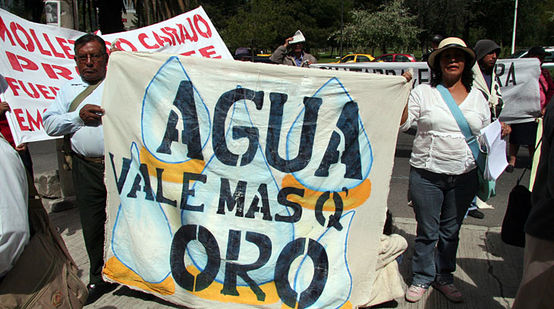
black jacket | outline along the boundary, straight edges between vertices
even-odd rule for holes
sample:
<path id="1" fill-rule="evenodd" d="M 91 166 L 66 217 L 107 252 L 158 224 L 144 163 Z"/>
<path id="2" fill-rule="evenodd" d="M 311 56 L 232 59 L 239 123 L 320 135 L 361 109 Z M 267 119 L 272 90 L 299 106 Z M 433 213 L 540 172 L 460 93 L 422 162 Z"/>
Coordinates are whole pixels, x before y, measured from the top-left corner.
<path id="1" fill-rule="evenodd" d="M 540 160 L 538 166 L 533 191 L 531 196 L 532 206 L 529 216 L 526 222 L 525 231 L 528 234 L 537 238 L 554 241 L 554 102 L 551 100 L 546 109 L 543 125 L 543 133 Z"/>

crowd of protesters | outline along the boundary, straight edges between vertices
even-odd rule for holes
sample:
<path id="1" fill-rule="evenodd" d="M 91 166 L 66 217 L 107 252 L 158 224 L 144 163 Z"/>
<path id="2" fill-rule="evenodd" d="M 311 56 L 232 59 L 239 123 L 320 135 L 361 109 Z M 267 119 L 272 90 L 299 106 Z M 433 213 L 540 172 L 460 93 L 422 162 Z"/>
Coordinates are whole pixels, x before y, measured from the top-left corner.
<path id="1" fill-rule="evenodd" d="M 472 49 L 460 38 L 436 36 L 437 45 L 425 58 L 431 70 L 431 83 L 416 86 L 411 92 L 401 118 L 400 130 L 417 128 L 410 159 L 409 191 L 417 224 L 416 238 L 413 244 L 412 281 L 404 295 L 408 302 L 418 302 L 432 286 L 452 302 L 462 302 L 464 298 L 461 290 L 453 284 L 460 228 L 478 190 L 477 160 L 461 127 L 466 126 L 472 135 L 478 135 L 480 130 L 499 117 L 503 101 L 493 70 L 501 48 L 492 40 L 480 40 Z M 102 121 L 101 95 L 109 57 L 103 39 L 88 33 L 74 42 L 75 59 L 80 78 L 67 83 L 58 93 L 55 101 L 44 114 L 44 126 L 47 133 L 53 136 L 66 135 L 71 150 L 73 177 L 83 233 L 90 264 L 87 305 L 91 303 L 117 286 L 103 281 L 101 274 L 103 264 L 104 226 L 106 219 L 106 189 L 104 183 L 104 151 Z M 554 84 L 547 70 L 542 70 L 539 82 L 541 111 L 539 117 L 544 117 L 544 129 L 541 152 L 532 199 L 533 208 L 528 219 L 523 278 L 513 308 L 554 308 L 554 151 L 554 108 L 550 102 L 554 92 Z M 26 145 L 14 145 L 5 129 L 4 113 L 9 110 L 9 102 L 1 102 L 0 107 L 0 128 L 8 141 L 0 139 L 3 156 L 10 159 L 0 166 L 2 182 L 21 187 L 4 190 L 0 199 L 1 219 L 6 217 L 6 204 L 17 204 L 18 222 L 27 220 L 22 209 L 26 197 L 25 182 L 21 176 L 23 162 L 32 176 L 32 166 Z M 306 68 L 318 60 L 304 50 L 305 38 L 299 30 L 294 36 L 288 38 L 270 57 L 273 62 Z M 28 240 L 28 227 L 22 225 L 21 230 L 10 236 L 2 229 L 0 236 L 0 277 L 7 272 Z M 513 170 L 518 145 L 528 145 L 530 151 L 534 147 L 537 124 L 533 121 L 528 124 L 508 125 L 502 122 L 502 136 L 510 134 L 510 156 L 508 172 Z M 406 242 L 390 233 L 383 233 L 380 269 L 384 269 L 406 250 Z M 534 46 L 528 55 L 543 60 L 545 55 L 544 49 Z M 372 295 L 377 303 L 390 300 L 399 294 L 388 290 L 389 296 Z M 7 165 L 17 168 L 17 175 L 6 169 Z M 410 74 L 404 74 L 407 81 L 411 79 Z M 376 285 L 384 278 L 374 280 Z M 8 148 L 9 141 L 14 151 Z M 21 158 L 15 156 L 17 150 Z"/>

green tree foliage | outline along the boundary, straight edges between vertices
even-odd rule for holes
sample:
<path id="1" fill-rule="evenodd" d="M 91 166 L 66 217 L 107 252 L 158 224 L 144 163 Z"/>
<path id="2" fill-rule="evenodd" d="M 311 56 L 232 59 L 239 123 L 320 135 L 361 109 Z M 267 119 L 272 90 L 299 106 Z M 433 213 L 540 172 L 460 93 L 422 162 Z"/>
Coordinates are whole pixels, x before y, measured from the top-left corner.
<path id="1" fill-rule="evenodd" d="M 519 0 L 516 43 L 519 46 L 528 47 L 538 45 L 554 45 L 554 22 L 553 18 L 554 12 L 554 1 Z"/>
<path id="2" fill-rule="evenodd" d="M 192 9 L 200 5 L 200 1 L 192 0 L 133 0 L 133 3 L 136 10 L 137 18 L 136 23 L 137 27 L 142 27 L 156 23 L 170 18 Z"/>
<path id="3" fill-rule="evenodd" d="M 330 33 L 340 28 L 341 5 L 346 13 L 352 6 L 352 1 L 346 0 L 295 1 L 261 0 L 250 0 L 234 15 L 229 17 L 226 27 L 221 28 L 220 32 L 225 42 L 232 50 L 243 45 L 257 49 L 272 50 L 284 42 L 285 38 L 292 36 L 298 29 L 303 32 L 307 40 L 307 46 L 319 48 L 329 46 L 328 38 Z"/>
<path id="4" fill-rule="evenodd" d="M 227 25 L 221 32 L 222 37 L 231 50 L 241 46 L 259 49 L 271 49 L 282 36 L 281 32 L 293 33 L 295 21 L 287 12 L 290 11 L 290 7 L 282 7 L 276 1 L 270 0 L 252 0 L 244 7 L 239 9 L 236 15 L 229 18 Z"/>
<path id="5" fill-rule="evenodd" d="M 431 35 L 460 36 L 471 46 L 478 40 L 484 38 L 492 39 L 502 46 L 511 46 L 515 0 L 314 0 L 133 0 L 137 13 L 136 26 L 141 27 L 162 21 L 202 5 L 231 51 L 240 46 L 252 47 L 256 49 L 273 50 L 298 29 L 302 30 L 307 39 L 307 46 L 318 49 L 339 46 L 341 30 L 341 15 L 344 19 L 343 45 L 358 51 L 380 49 L 384 51 L 413 51 L 417 45 L 423 52 L 429 47 Z M 516 45 L 517 49 L 536 45 L 554 45 L 554 1 L 518 0 L 518 12 Z M 104 4 L 120 3 L 122 0 L 80 0 L 78 12 L 82 30 L 93 31 L 97 29 L 97 8 Z M 43 19 L 43 0 L 14 0 L 7 9 L 27 19 L 39 22 Z M 100 13 L 108 12 L 117 13 L 107 19 L 119 18 L 119 9 L 108 7 Z"/>
<path id="6" fill-rule="evenodd" d="M 415 24 L 416 17 L 410 13 L 404 3 L 404 0 L 393 0 L 387 4 L 383 5 L 379 11 L 375 12 L 374 38 L 376 45 L 381 47 L 382 51 L 386 52 L 388 48 L 392 48 L 396 51 L 405 51 L 413 47 L 417 44 L 417 36 L 421 30 Z"/>
<path id="7" fill-rule="evenodd" d="M 458 36 L 462 38 L 471 46 L 478 40 L 483 38 L 492 39 L 502 46 L 512 46 L 512 37 L 515 0 L 475 0 L 471 1 L 459 0 L 406 0 L 411 12 L 417 16 L 417 25 L 423 30 L 419 38 L 423 49 L 429 46 L 429 40 L 432 35 L 437 33 L 445 36 Z M 516 43 L 516 47 L 528 47 L 534 45 L 550 45 L 554 40 L 554 1 L 518 0 L 518 13 Z"/>
<path id="8" fill-rule="evenodd" d="M 405 5 L 403 0 L 393 0 L 380 6 L 378 10 L 373 12 L 366 10 L 353 10 L 351 15 L 352 21 L 346 25 L 343 34 L 343 39 L 352 47 L 356 49 L 372 49 L 378 47 L 384 54 L 389 50 L 393 50 L 397 52 L 407 51 L 416 46 L 418 42 L 417 37 L 421 31 L 416 23 L 417 17 L 411 14 Z M 340 34 L 340 31 L 336 31 L 335 34 Z"/>

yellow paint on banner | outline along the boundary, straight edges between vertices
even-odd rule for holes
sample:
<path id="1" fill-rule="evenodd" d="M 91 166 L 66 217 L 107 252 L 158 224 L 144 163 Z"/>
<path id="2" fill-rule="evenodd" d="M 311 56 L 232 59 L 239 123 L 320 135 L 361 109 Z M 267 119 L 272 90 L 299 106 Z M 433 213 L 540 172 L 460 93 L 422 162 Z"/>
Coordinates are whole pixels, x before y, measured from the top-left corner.
<path id="1" fill-rule="evenodd" d="M 141 277 L 122 263 L 115 257 L 111 257 L 106 263 L 103 272 L 105 275 L 113 280 L 129 286 L 134 286 L 144 290 L 154 292 L 163 295 L 171 295 L 175 293 L 175 284 L 172 277 L 168 276 L 166 279 L 159 283 L 152 283 L 144 281 Z"/>
<path id="2" fill-rule="evenodd" d="M 304 208 L 314 210 L 318 199 L 319 199 L 323 192 L 312 190 L 305 187 L 300 183 L 290 174 L 284 177 L 282 183 L 282 187 L 291 187 L 304 189 L 304 196 L 302 197 L 295 195 L 289 195 L 288 199 L 293 202 L 300 204 Z M 343 209 L 344 211 L 356 208 L 366 201 L 369 197 L 371 192 L 371 182 L 369 179 L 365 179 L 360 185 L 347 191 L 337 192 L 341 197 L 343 204 Z M 323 207 L 323 211 L 335 211 L 335 207 L 333 203 L 333 199 L 329 198 L 325 203 Z"/>
<path id="3" fill-rule="evenodd" d="M 169 163 L 163 162 L 154 157 L 147 149 L 143 147 L 140 152 L 140 162 L 146 164 L 148 168 L 149 175 L 156 177 L 157 175 L 156 168 L 160 168 L 164 170 L 163 176 L 164 181 L 176 183 L 182 183 L 183 179 L 183 172 L 186 172 L 200 174 L 204 170 L 205 166 L 205 162 L 202 160 L 192 159 L 182 163 Z"/>

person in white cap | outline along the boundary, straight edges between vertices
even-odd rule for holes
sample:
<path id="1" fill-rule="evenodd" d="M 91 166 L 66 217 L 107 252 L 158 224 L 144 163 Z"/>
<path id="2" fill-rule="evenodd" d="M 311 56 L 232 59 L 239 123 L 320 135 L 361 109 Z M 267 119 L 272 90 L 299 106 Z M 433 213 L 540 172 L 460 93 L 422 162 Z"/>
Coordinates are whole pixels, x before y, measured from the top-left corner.
<path id="1" fill-rule="evenodd" d="M 479 187 L 476 161 L 459 124 L 465 120 L 464 131 L 470 131 L 473 136 L 490 123 L 490 110 L 484 97 L 476 87 L 472 87 L 473 79 L 472 68 L 475 62 L 475 53 L 460 38 L 450 37 L 441 41 L 438 49 L 432 52 L 427 61 L 431 71 L 431 84 L 420 84 L 411 91 L 408 102 L 402 115 L 400 129 L 406 132 L 413 124 L 417 126 L 410 161 L 411 166 L 409 184 L 409 188 L 417 223 L 417 227 L 412 264 L 413 280 L 405 295 L 406 301 L 415 302 L 420 300 L 431 285 L 452 302 L 462 302 L 462 293 L 454 286 L 453 273 L 456 268 L 456 256 L 459 240 L 459 233 L 465 214 Z"/>
<path id="2" fill-rule="evenodd" d="M 278 64 L 282 64 L 300 67 L 307 67 L 311 64 L 317 63 L 316 58 L 310 54 L 304 51 L 304 46 L 305 38 L 300 30 L 298 30 L 293 37 L 290 37 L 285 40 L 285 43 L 277 48 L 270 57 L 270 60 Z M 292 51 L 288 52 L 287 49 L 290 45 Z"/>

